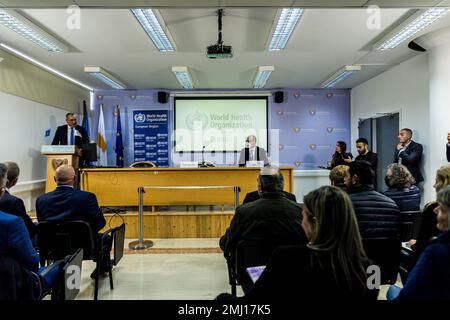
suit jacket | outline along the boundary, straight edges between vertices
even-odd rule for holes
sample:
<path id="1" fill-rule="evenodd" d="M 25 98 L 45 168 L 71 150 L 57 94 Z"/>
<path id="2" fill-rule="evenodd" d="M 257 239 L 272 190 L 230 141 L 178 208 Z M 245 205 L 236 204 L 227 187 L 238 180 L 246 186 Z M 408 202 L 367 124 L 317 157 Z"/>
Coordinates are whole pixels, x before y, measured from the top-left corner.
<path id="1" fill-rule="evenodd" d="M 406 166 L 416 180 L 416 184 L 418 184 L 424 180 L 424 179 L 420 170 L 420 163 L 422 156 L 423 148 L 421 144 L 412 141 L 405 150 L 399 154 L 399 150 L 395 149 L 394 159 L 393 163 L 398 163 L 399 157 L 402 159 L 402 164 Z"/>
<path id="2" fill-rule="evenodd" d="M 446 149 L 446 153 L 447 159 L 450 163 L 450 144 L 448 143 L 447 142 Z"/>
<path id="3" fill-rule="evenodd" d="M 255 201 L 261 198 L 258 192 L 259 191 L 255 191 L 247 193 L 243 201 L 243 205 L 244 204 Z M 282 191 L 282 193 L 286 198 L 295 202 L 296 202 L 296 197 L 295 195 L 288 192 Z"/>
<path id="4" fill-rule="evenodd" d="M 70 221 L 81 220 L 89 223 L 94 234 L 94 235 L 105 226 L 106 222 L 102 212 L 98 204 L 96 197 L 93 193 L 77 190 L 68 186 L 58 186 L 55 190 L 39 197 L 36 202 L 37 221 Z"/>
<path id="5" fill-rule="evenodd" d="M 269 239 L 275 243 L 294 244 L 306 244 L 307 240 L 306 236 L 301 226 L 302 214 L 300 205 L 288 199 L 281 193 L 273 192 L 275 193 L 264 193 L 262 197 L 258 200 L 242 205 L 238 207 L 232 220 L 230 226 L 220 240 L 220 246 L 226 256 L 232 256 L 239 241 L 250 239 Z"/>
<path id="6" fill-rule="evenodd" d="M 68 145 L 68 139 L 67 135 L 68 129 L 68 125 L 62 125 L 57 128 L 54 138 L 52 142 L 52 145 Z M 82 144 L 85 144 L 89 142 L 87 136 L 86 130 L 82 127 L 76 124 L 75 128 L 81 135 L 81 137 L 77 136 L 74 137 L 75 143 L 76 146 L 80 148 Z"/>
<path id="7" fill-rule="evenodd" d="M 36 233 L 36 225 L 32 221 L 32 220 L 26 211 L 23 201 L 19 198 L 10 194 L 7 190 L 0 199 L 0 211 L 17 216 L 23 219 L 24 222 L 30 236 L 32 239 Z"/>
<path id="8" fill-rule="evenodd" d="M 0 211 L 0 256 L 9 256 L 19 263 L 20 266 L 30 271 L 37 272 L 39 264 L 39 257 L 32 244 L 23 220 L 16 216 L 9 214 Z"/>
<path id="9" fill-rule="evenodd" d="M 265 149 L 258 147 L 256 147 L 256 151 L 257 161 L 264 161 L 264 165 L 268 165 L 269 163 L 268 157 Z M 239 162 L 239 166 L 245 166 L 247 161 L 250 159 L 249 148 L 243 148 L 240 153 Z"/>
<path id="10" fill-rule="evenodd" d="M 296 246 L 283 246 L 276 248 L 266 268 L 254 285 L 242 300 L 255 300 L 260 301 L 269 300 L 278 300 L 282 301 L 291 300 L 300 301 L 305 300 L 322 301 L 345 300 L 349 301 L 356 300 L 376 300 L 378 295 L 378 290 L 369 290 L 365 291 L 366 287 L 365 283 L 358 285 L 356 277 L 352 279 L 351 285 L 341 270 L 333 268 L 329 257 L 324 257 L 321 264 L 316 263 L 312 266 L 313 250 L 304 245 L 298 245 Z M 365 269 L 369 265 L 369 261 L 363 261 L 361 267 Z M 346 284 L 350 284 L 350 288 L 344 288 Z M 335 265 L 338 265 L 335 255 Z M 322 255 L 317 251 L 317 256 Z M 322 253 L 323 256 L 328 253 Z"/>

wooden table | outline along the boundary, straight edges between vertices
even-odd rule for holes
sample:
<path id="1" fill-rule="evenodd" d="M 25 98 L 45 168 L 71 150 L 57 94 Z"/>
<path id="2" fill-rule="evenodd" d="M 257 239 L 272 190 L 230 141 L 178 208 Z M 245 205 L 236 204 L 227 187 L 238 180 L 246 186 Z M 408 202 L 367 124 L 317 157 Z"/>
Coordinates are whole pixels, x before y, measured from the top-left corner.
<path id="1" fill-rule="evenodd" d="M 260 168 L 232 167 L 214 167 L 212 168 L 91 168 L 81 169 L 81 186 L 83 190 L 95 193 L 100 206 L 138 206 L 138 188 L 142 186 L 240 186 L 239 203 L 242 203 L 246 193 L 257 190 L 257 178 L 260 172 Z M 147 189 L 144 198 L 144 205 L 223 205 L 234 204 L 233 188 L 222 189 Z M 284 190 L 293 193 L 294 188 L 293 181 L 293 167 L 281 167 L 280 169 L 285 179 Z"/>

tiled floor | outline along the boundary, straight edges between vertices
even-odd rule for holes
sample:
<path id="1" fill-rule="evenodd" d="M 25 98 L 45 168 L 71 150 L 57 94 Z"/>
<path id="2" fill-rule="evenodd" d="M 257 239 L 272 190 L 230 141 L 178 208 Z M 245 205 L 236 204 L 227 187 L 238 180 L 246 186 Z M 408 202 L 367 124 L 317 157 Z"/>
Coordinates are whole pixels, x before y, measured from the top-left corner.
<path id="1" fill-rule="evenodd" d="M 219 253 L 170 254 L 162 253 L 155 254 L 141 253 L 125 254 L 120 262 L 113 272 L 114 280 L 114 290 L 110 290 L 108 277 L 100 279 L 99 299 L 126 300 L 130 299 L 137 300 L 143 299 L 162 300 L 180 299 L 209 300 L 214 299 L 219 293 L 231 291 L 228 282 L 227 266 L 223 254 Z M 218 238 L 212 239 L 153 239 L 155 248 L 218 248 Z M 83 265 L 81 291 L 76 299 L 93 299 L 94 281 L 89 277 L 95 266 L 93 262 L 85 261 Z M 238 296 L 243 294 L 238 287 Z"/>
<path id="2" fill-rule="evenodd" d="M 231 291 L 228 282 L 227 266 L 222 253 L 169 253 L 164 253 L 164 248 L 169 250 L 175 248 L 185 248 L 189 249 L 202 248 L 218 248 L 218 238 L 212 239 L 153 239 L 155 252 L 150 250 L 144 253 L 125 254 L 120 262 L 113 272 L 114 282 L 114 290 L 110 290 L 108 277 L 100 279 L 99 300 L 160 300 L 185 299 L 192 300 L 210 300 L 215 298 L 219 293 Z M 94 283 L 90 276 L 95 266 L 92 261 L 83 261 L 81 289 L 77 299 L 93 299 Z M 379 299 L 384 300 L 388 286 L 382 286 L 380 292 Z M 241 287 L 238 287 L 238 296 L 242 295 Z M 128 247 L 128 240 L 124 247 Z"/>

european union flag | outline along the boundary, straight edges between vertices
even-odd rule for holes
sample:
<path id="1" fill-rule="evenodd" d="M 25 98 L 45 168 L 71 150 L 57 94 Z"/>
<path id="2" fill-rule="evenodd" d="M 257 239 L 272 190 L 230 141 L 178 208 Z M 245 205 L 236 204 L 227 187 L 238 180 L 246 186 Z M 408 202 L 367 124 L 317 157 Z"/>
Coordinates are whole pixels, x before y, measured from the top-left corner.
<path id="1" fill-rule="evenodd" d="M 86 131 L 87 135 L 87 140 L 90 141 L 90 133 L 89 118 L 87 110 L 86 102 L 87 101 L 83 100 L 83 114 L 82 127 L 84 127 Z"/>
<path id="2" fill-rule="evenodd" d="M 117 112 L 116 110 L 117 119 L 117 123 L 116 142 L 116 146 L 115 150 L 116 154 L 116 166 L 119 167 L 123 167 L 124 165 L 124 152 L 123 154 L 124 149 L 123 145 L 122 136 L 121 122 L 120 115 L 120 108 L 121 107 L 117 106 Z"/>

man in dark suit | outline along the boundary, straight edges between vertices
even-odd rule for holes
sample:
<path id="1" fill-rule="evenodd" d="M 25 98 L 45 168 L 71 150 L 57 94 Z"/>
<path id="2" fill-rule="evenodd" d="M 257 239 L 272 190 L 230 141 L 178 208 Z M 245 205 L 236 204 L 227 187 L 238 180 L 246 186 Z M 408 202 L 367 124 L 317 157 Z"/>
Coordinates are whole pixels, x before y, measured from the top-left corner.
<path id="1" fill-rule="evenodd" d="M 245 166 L 247 161 L 263 161 L 264 165 L 268 165 L 269 161 L 267 155 L 266 150 L 257 146 L 256 145 L 256 136 L 252 135 L 251 135 L 247 137 L 246 142 L 246 147 L 241 150 L 239 160 L 239 166 Z"/>
<path id="2" fill-rule="evenodd" d="M 417 143 L 412 140 L 412 129 L 405 128 L 400 130 L 398 137 L 399 139 L 399 143 L 396 148 L 394 156 L 394 163 L 402 164 L 407 167 L 413 176 L 415 180 L 415 185 L 417 185 L 424 180 L 424 179 L 420 170 L 420 163 L 422 156 L 423 148 L 421 144 Z"/>
<path id="3" fill-rule="evenodd" d="M 302 216 L 302 209 L 299 204 L 286 198 L 282 192 L 284 184 L 283 176 L 277 168 L 266 167 L 261 169 L 261 172 L 258 178 L 258 190 L 262 197 L 255 201 L 242 205 L 238 207 L 232 220 L 230 226 L 220 240 L 220 246 L 226 257 L 230 257 L 234 261 L 234 253 L 238 243 L 242 240 L 257 239 L 266 239 L 272 243 L 295 244 L 307 244 L 306 236 L 301 226 Z"/>
<path id="4" fill-rule="evenodd" d="M 244 204 L 255 201 L 261 198 L 261 194 L 260 196 L 258 189 L 257 191 L 255 191 L 247 193 L 243 201 L 243 205 Z M 293 201 L 296 202 L 296 197 L 295 195 L 285 191 L 280 192 L 288 199 Z"/>
<path id="5" fill-rule="evenodd" d="M 447 138 L 448 141 L 446 145 L 446 153 L 447 159 L 450 163 L 450 133 L 449 131 Z"/>
<path id="6" fill-rule="evenodd" d="M 98 204 L 95 194 L 75 189 L 75 172 L 73 167 L 69 165 L 62 165 L 55 170 L 55 180 L 57 187 L 54 191 L 47 193 L 39 197 L 36 202 L 36 211 L 38 221 L 71 221 L 80 220 L 88 222 L 90 224 L 96 244 L 96 250 L 99 250 L 100 236 L 98 232 L 105 226 L 106 222 L 102 212 Z M 105 273 L 107 269 L 107 261 L 102 261 L 100 273 Z M 107 247 L 103 248 L 104 252 L 103 256 L 108 259 L 110 247 L 109 243 Z M 90 277 L 94 277 L 97 271 L 94 271 Z"/>
<path id="7" fill-rule="evenodd" d="M 3 164 L 5 164 L 7 168 L 7 176 L 6 189 L 4 195 L 0 199 L 0 211 L 20 217 L 24 222 L 29 234 L 30 238 L 33 239 L 36 233 L 36 226 L 30 217 L 27 213 L 22 199 L 10 194 L 9 190 L 16 185 L 20 174 L 20 170 L 17 164 L 13 162 L 7 162 Z"/>
<path id="8" fill-rule="evenodd" d="M 59 126 L 56 131 L 54 138 L 51 145 L 76 145 L 79 149 L 84 144 L 89 143 L 87 136 L 86 129 L 78 125 L 77 126 L 77 121 L 76 116 L 72 113 L 66 113 L 66 125 Z"/>

